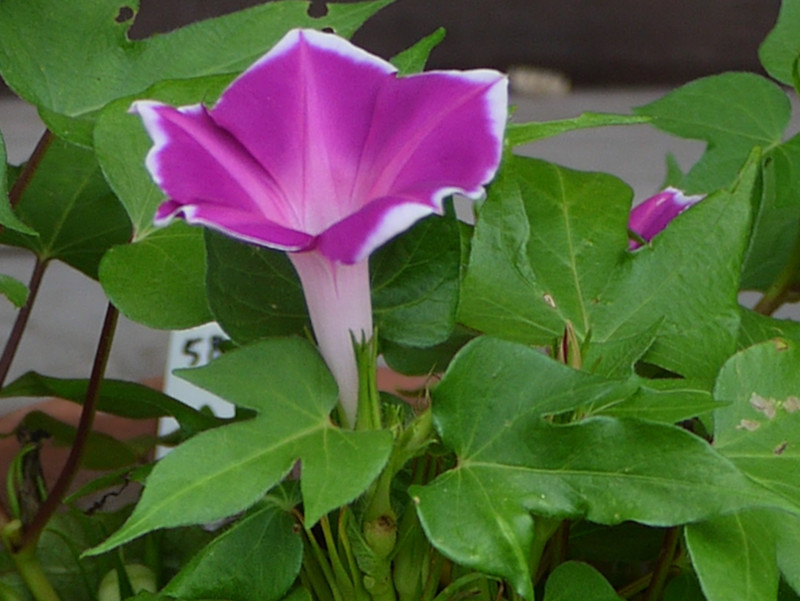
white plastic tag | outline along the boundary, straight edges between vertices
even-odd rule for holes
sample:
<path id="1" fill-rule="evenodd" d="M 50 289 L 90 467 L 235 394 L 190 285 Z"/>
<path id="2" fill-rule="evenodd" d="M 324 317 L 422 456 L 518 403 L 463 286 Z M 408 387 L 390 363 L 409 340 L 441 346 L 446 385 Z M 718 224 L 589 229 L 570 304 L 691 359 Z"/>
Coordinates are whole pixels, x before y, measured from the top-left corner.
<path id="1" fill-rule="evenodd" d="M 170 337 L 164 383 L 164 392 L 188 405 L 197 409 L 207 407 L 218 417 L 233 417 L 235 410 L 234 405 L 174 375 L 172 371 L 183 368 L 199 367 L 208 363 L 220 354 L 219 345 L 228 338 L 217 324 L 212 323 L 185 330 L 172 332 Z M 179 426 L 173 417 L 159 419 L 158 434 L 160 436 L 173 432 Z M 160 449 L 157 455 L 162 456 L 168 449 Z"/>

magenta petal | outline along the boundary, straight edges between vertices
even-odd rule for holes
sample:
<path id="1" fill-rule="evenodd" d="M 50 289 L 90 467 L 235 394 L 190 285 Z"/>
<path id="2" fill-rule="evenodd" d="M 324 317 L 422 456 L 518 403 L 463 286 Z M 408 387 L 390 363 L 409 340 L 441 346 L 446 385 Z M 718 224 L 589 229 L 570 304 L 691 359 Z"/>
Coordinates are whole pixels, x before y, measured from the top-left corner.
<path id="1" fill-rule="evenodd" d="M 507 112 L 507 82 L 505 77 L 495 71 L 478 70 L 466 72 L 432 72 L 398 79 L 384 87 L 375 107 L 370 136 L 364 148 L 354 197 L 359 198 L 377 198 L 393 194 L 441 206 L 441 199 L 455 190 L 473 198 L 482 194 L 482 186 L 493 178 L 500 160 Z"/>
<path id="2" fill-rule="evenodd" d="M 649 242 L 669 224 L 676 217 L 703 199 L 706 195 L 695 195 L 687 196 L 682 191 L 672 187 L 668 187 L 663 191 L 647 199 L 633 209 L 630 214 L 628 227 L 631 231 L 644 240 Z M 636 240 L 631 239 L 628 244 L 631 251 L 642 245 Z"/>
<path id="3" fill-rule="evenodd" d="M 362 260 L 378 247 L 391 238 L 404 231 L 421 218 L 435 212 L 441 212 L 438 207 L 416 202 L 409 202 L 408 198 L 396 197 L 386 197 L 374 201 L 361 210 L 336 223 L 317 238 L 317 249 L 328 258 L 347 264 L 352 264 Z"/>
<path id="4" fill-rule="evenodd" d="M 394 67 L 338 37 L 311 30 L 292 30 L 268 54 L 240 76 L 222 96 L 212 112 L 213 119 L 237 138 L 261 164 L 267 166 L 296 207 L 301 217 L 304 231 L 316 234 L 350 213 L 354 180 L 367 137 L 372 127 L 371 117 L 378 93 L 388 80 L 394 80 Z"/>
<path id="5" fill-rule="evenodd" d="M 151 101 L 138 101 L 131 108 L 140 115 L 155 144 L 148 154 L 146 164 L 157 183 L 170 198 L 157 210 L 156 223 L 163 223 L 178 214 L 190 222 L 203 224 L 253 242 L 286 250 L 305 249 L 313 238 L 292 228 L 297 221 L 283 195 L 270 176 L 229 134 L 215 125 L 203 106 L 197 105 L 177 109 Z"/>

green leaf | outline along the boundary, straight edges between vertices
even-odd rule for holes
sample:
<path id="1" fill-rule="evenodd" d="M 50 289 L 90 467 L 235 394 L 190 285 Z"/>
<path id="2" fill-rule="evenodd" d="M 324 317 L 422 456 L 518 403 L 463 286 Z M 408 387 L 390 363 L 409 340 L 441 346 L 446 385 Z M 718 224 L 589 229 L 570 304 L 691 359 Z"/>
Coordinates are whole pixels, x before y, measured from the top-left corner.
<path id="1" fill-rule="evenodd" d="M 662 323 L 657 338 L 643 360 L 684 376 L 711 380 L 728 357 L 735 351 L 739 325 L 739 310 L 737 295 L 745 240 L 750 227 L 751 195 L 757 187 L 759 168 L 758 154 L 754 154 L 731 191 L 720 191 L 679 216 L 649 244 L 630 254 L 615 273 L 606 276 L 609 284 L 593 308 L 591 344 L 606 344 L 611 341 L 635 336 L 660 319 Z"/>
<path id="2" fill-rule="evenodd" d="M 37 232 L 37 237 L 7 230 L 0 233 L 0 242 L 30 249 L 43 261 L 58 259 L 96 279 L 99 261 L 111 245 L 123 243 L 130 237 L 130 224 L 124 211 L 103 178 L 93 153 L 56 138 L 50 145 L 38 169 L 23 194 L 16 211 L 18 217 Z"/>
<path id="3" fill-rule="evenodd" d="M 800 183 L 800 135 L 796 135 L 785 142 L 774 147 L 764 158 L 770 160 L 775 173 L 775 206 L 779 208 L 789 205 L 800 206 L 800 193 L 797 188 Z"/>
<path id="4" fill-rule="evenodd" d="M 433 391 L 434 403 L 455 403 L 457 398 L 467 398 L 476 404 L 480 398 L 490 404 L 480 411 L 491 413 L 491 407 L 501 402 L 504 413 L 513 414 L 520 419 L 563 413 L 584 407 L 611 405 L 629 398 L 637 389 L 636 383 L 623 380 L 613 380 L 572 369 L 552 359 L 536 349 L 524 345 L 484 336 L 469 343 L 459 352 L 450 364 L 442 380 Z M 465 405 L 465 412 L 433 412 L 439 429 L 462 433 L 485 431 L 484 424 L 472 420 L 471 409 Z M 469 455 L 470 450 L 454 440 L 445 440 L 447 445 Z M 499 418 L 498 427 L 492 439 L 502 435 L 507 424 Z M 475 444 L 486 444 L 487 440 L 475 438 Z"/>
<path id="5" fill-rule="evenodd" d="M 672 378 L 656 379 L 636 378 L 641 386 L 632 397 L 615 404 L 593 406 L 588 413 L 642 419 L 660 422 L 673 423 L 710 413 L 720 407 L 720 402 L 715 400 L 704 382 Z"/>
<path id="6" fill-rule="evenodd" d="M 469 262 L 463 285 L 459 319 L 467 325 L 491 334 L 530 344 L 546 345 L 562 333 L 568 320 L 581 338 L 589 331 L 592 306 L 607 284 L 610 275 L 625 256 L 628 241 L 627 224 L 632 194 L 627 186 L 613 176 L 575 171 L 537 160 L 510 156 L 489 191 L 488 197 L 481 209 L 472 242 Z"/>
<path id="7" fill-rule="evenodd" d="M 284 252 L 247 244 L 207 229 L 205 236 L 208 268 L 206 278 L 208 302 L 215 319 L 229 336 L 239 344 L 245 344 L 264 337 L 288 335 L 301 333 L 306 326 L 308 319 L 302 288 L 290 261 Z"/>
<path id="8" fill-rule="evenodd" d="M 713 191 L 730 184 L 754 147 L 762 147 L 765 151 L 780 143 L 789 121 L 791 107 L 787 97 L 781 88 L 764 78 L 754 74 L 732 72 L 700 79 L 683 86 L 652 103 L 635 109 L 636 114 L 650 117 L 654 126 L 679 137 L 707 141 L 707 149 L 702 157 L 679 185 L 689 193 Z"/>
<path id="9" fill-rule="evenodd" d="M 800 344 L 778 340 L 774 340 L 756 345 L 738 353 L 729 360 L 720 372 L 714 391 L 714 397 L 731 404 L 716 411 L 714 417 L 714 447 L 728 458 L 748 477 L 776 494 L 780 494 L 800 512 L 800 441 L 797 433 L 800 429 Z"/>
<path id="10" fill-rule="evenodd" d="M 99 113 L 93 139 L 98 161 L 109 184 L 125 208 L 134 227 L 134 240 L 141 240 L 157 229 L 153 224 L 153 218 L 158 205 L 165 200 L 165 195 L 155 183 L 145 166 L 145 158 L 153 143 L 143 127 L 140 116 L 128 113 L 135 96 L 130 96 L 110 103 Z M 231 74 L 188 80 L 161 82 L 147 89 L 139 96 L 176 106 L 202 103 L 212 105 L 232 78 Z"/>
<path id="11" fill-rule="evenodd" d="M 290 593 L 285 597 L 283 601 L 312 601 L 312 599 L 309 591 L 303 588 L 297 588 Z"/>
<path id="12" fill-rule="evenodd" d="M 444 217 L 430 216 L 374 253 L 370 259 L 373 307 L 375 323 L 381 338 L 402 345 L 419 347 L 430 346 L 446 341 L 454 327 L 459 285 L 460 249 L 459 225 L 451 212 Z M 308 318 L 301 286 L 294 270 L 285 253 L 244 244 L 209 231 L 206 235 L 208 258 L 207 286 L 210 306 L 215 318 L 232 339 L 241 344 L 269 336 L 301 333 L 307 326 Z"/>
<path id="13" fill-rule="evenodd" d="M 8 179 L 6 157 L 6 147 L 2 136 L 0 132 L 0 226 L 33 236 L 37 233 L 17 218 L 9 202 L 7 184 Z"/>
<path id="14" fill-rule="evenodd" d="M 453 334 L 445 342 L 426 348 L 419 348 L 397 344 L 387 340 L 381 341 L 380 352 L 389 367 L 396 372 L 408 375 L 423 375 L 443 372 L 455 354 L 468 342 L 476 336 L 475 332 L 456 325 Z"/>
<path id="15" fill-rule="evenodd" d="M 214 417 L 199 411 L 149 387 L 136 383 L 119 380 L 107 379 L 101 385 L 98 398 L 98 410 L 115 415 L 132 419 L 154 419 L 169 416 L 174 417 L 187 436 L 219 425 L 219 421 Z M 1 390 L 0 398 L 30 397 L 43 398 L 55 397 L 80 404 L 84 402 L 88 386 L 88 379 L 63 379 L 44 376 L 35 372 L 27 372 Z"/>
<path id="16" fill-rule="evenodd" d="M 0 294 L 2 294 L 17 308 L 21 308 L 27 302 L 28 294 L 28 288 L 25 284 L 10 276 L 0 274 Z"/>
<path id="17" fill-rule="evenodd" d="M 447 340 L 454 328 L 459 295 L 461 248 L 460 232 L 454 211 L 448 210 L 444 217 L 432 216 L 419 222 L 407 232 L 397 237 L 370 256 L 370 270 L 374 320 L 380 337 L 398 344 L 416 347 L 429 347 Z"/>
<path id="18" fill-rule="evenodd" d="M 693 572 L 684 571 L 668 582 L 663 595 L 663 601 L 708 601 L 704 595 L 696 576 Z"/>
<path id="19" fill-rule="evenodd" d="M 182 599 L 227 599 L 233 601 L 279 601 L 298 576 L 303 555 L 303 543 L 293 517 L 277 506 L 270 504 L 260 508 L 236 523 L 189 561 L 164 589 L 162 593 Z"/>
<path id="20" fill-rule="evenodd" d="M 148 479 L 142 498 L 125 526 L 91 553 L 101 553 L 158 528 L 208 522 L 232 515 L 251 506 L 287 474 L 297 460 L 302 460 L 301 490 L 303 494 L 306 524 L 311 525 L 327 512 L 354 499 L 373 481 L 383 467 L 391 451 L 392 437 L 388 431 L 356 432 L 342 430 L 332 425 L 329 415 L 337 401 L 336 384 L 312 345 L 300 339 L 269 339 L 227 353 L 203 368 L 180 371 L 182 378 L 240 406 L 256 409 L 257 418 L 201 433 L 177 448 L 158 463 Z"/>
<path id="21" fill-rule="evenodd" d="M 186 79 L 208 75 L 240 72 L 273 46 L 287 31 L 295 27 L 332 28 L 344 37 L 349 37 L 367 19 L 392 0 L 331 5 L 326 16 L 318 19 L 308 16 L 308 2 L 272 2 L 185 27 L 141 41 L 126 38 L 132 20 L 120 23 L 115 20 L 123 6 L 138 11 L 138 0 L 93 0 L 53 3 L 49 0 L 4 0 L 0 6 L 0 73 L 11 88 L 24 99 L 46 109 L 41 116 L 62 135 L 76 132 L 63 128 L 64 119 L 49 120 L 50 112 L 84 120 L 112 100 L 138 93 L 157 81 L 169 79 Z M 86 127 L 79 128 L 77 139 L 86 144 Z M 42 43 L 42 32 L 47 32 L 47 44 Z M 91 52 L 87 52 L 87 40 L 91 40 Z"/>
<path id="22" fill-rule="evenodd" d="M 661 186 L 661 190 L 671 186 L 674 187 L 678 187 L 683 179 L 685 177 L 681 167 L 673 153 L 669 152 L 666 156 L 666 173 L 665 178 Z"/>
<path id="23" fill-rule="evenodd" d="M 792 181 L 793 176 L 782 175 L 782 155 L 776 153 L 790 144 L 794 146 L 793 140 L 784 145 L 777 147 L 764 161 L 762 184 L 754 197 L 754 221 L 742 271 L 741 288 L 763 290 L 770 286 L 789 259 L 800 225 L 800 204 L 793 199 L 797 192 L 796 187 L 800 182 Z M 787 164 L 786 170 L 793 168 L 793 164 Z M 791 160 L 796 158 L 790 153 Z"/>
<path id="24" fill-rule="evenodd" d="M 800 54 L 800 40 L 798 40 L 797 32 L 800 28 L 800 3 L 796 0 L 782 0 L 777 22 L 775 26 L 762 43 L 759 49 L 759 56 L 761 63 L 770 76 L 789 86 L 793 86 L 793 69 L 795 62 Z"/>
<path id="25" fill-rule="evenodd" d="M 103 258 L 99 269 L 100 282 L 108 298 L 126 317 L 153 328 L 168 329 L 183 329 L 207 323 L 213 319 L 206 300 L 205 279 L 205 251 L 202 230 L 176 221 L 168 227 L 157 231 L 146 238 L 134 243 L 113 247 Z"/>
<path id="26" fill-rule="evenodd" d="M 434 422 L 445 446 L 457 453 L 457 465 L 425 487 L 414 486 L 410 490 L 428 538 L 440 551 L 458 563 L 508 579 L 523 596 L 531 598 L 528 552 L 533 536 L 533 514 L 559 518 L 584 518 L 600 524 L 614 524 L 630 520 L 661 527 L 699 520 L 755 504 L 786 508 L 793 504 L 749 481 L 734 465 L 699 438 L 678 427 L 636 420 L 597 417 L 558 427 L 543 419 L 547 413 L 563 412 L 606 396 L 623 395 L 628 385 L 569 369 L 528 347 L 482 338 L 466 346 L 454 359 L 440 384 L 432 391 Z"/>
<path id="27" fill-rule="evenodd" d="M 718 517 L 712 520 L 687 525 L 685 531 L 686 543 L 707 601 L 728 601 L 732 599 L 740 599 L 750 601 L 775 601 L 778 589 L 779 576 L 775 553 L 775 538 L 772 530 L 757 511 L 753 511 Z"/>
<path id="28" fill-rule="evenodd" d="M 651 119 L 646 115 L 624 115 L 587 112 L 577 117 L 568 119 L 542 122 L 532 122 L 521 124 L 512 123 L 508 125 L 506 132 L 506 142 L 509 146 L 514 147 L 576 130 L 609 126 L 634 125 L 648 123 Z"/>
<path id="29" fill-rule="evenodd" d="M 409 48 L 399 53 L 392 58 L 390 62 L 398 69 L 398 74 L 402 76 L 417 73 L 423 71 L 432 50 L 441 43 L 444 38 L 446 33 L 444 27 L 440 27 L 431 34 L 425 37 Z"/>
<path id="30" fill-rule="evenodd" d="M 622 601 L 607 580 L 594 568 L 587 564 L 570 560 L 558 566 L 549 576 L 545 586 L 544 601 L 599 601 Z"/>
<path id="31" fill-rule="evenodd" d="M 84 454 L 81 460 L 82 467 L 93 470 L 109 470 L 132 465 L 138 462 L 141 458 L 134 448 L 110 435 L 100 432 L 91 432 L 88 437 Z M 68 424 L 40 411 L 31 411 L 25 415 L 22 424 L 31 431 L 42 431 L 47 433 L 54 443 L 59 446 L 70 446 L 74 443 L 76 431 L 75 426 Z"/>
<path id="32" fill-rule="evenodd" d="M 568 320 L 582 340 L 587 369 L 615 375 L 623 374 L 646 351 L 645 360 L 687 377 L 714 378 L 720 366 L 735 350 L 739 324 L 738 291 L 744 242 L 750 226 L 751 194 L 757 188 L 758 156 L 753 157 L 732 190 L 716 193 L 674 220 L 652 243 L 631 254 L 627 249 L 627 224 L 631 192 L 611 176 L 580 173 L 538 161 L 513 157 L 507 161 L 479 215 L 462 290 L 460 320 L 468 326 L 507 339 L 544 346 L 561 336 Z"/>
<path id="33" fill-rule="evenodd" d="M 741 324 L 739 336 L 739 350 L 776 338 L 788 339 L 800 345 L 800 322 L 787 319 L 780 319 L 763 315 L 742 307 L 741 312 Z"/>
<path id="34" fill-rule="evenodd" d="M 785 581 L 800 595 L 800 563 L 798 559 L 800 555 L 800 516 L 792 515 L 781 512 L 764 512 L 764 516 L 769 520 L 772 530 L 775 534 L 778 565 Z"/>

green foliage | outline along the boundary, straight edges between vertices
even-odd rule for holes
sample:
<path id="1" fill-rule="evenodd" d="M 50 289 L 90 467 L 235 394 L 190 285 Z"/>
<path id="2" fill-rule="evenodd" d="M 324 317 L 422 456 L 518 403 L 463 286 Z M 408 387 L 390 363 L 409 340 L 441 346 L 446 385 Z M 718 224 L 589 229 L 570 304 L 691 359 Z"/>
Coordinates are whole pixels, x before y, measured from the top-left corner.
<path id="1" fill-rule="evenodd" d="M 614 524 L 627 520 L 662 526 L 684 523 L 754 505 L 790 508 L 793 503 L 751 482 L 728 461 L 699 438 L 679 428 L 634 419 L 592 418 L 565 425 L 554 425 L 544 417 L 595 403 L 601 398 L 625 397 L 631 393 L 630 384 L 573 371 L 533 350 L 511 343 L 483 338 L 467 346 L 454 359 L 439 386 L 433 392 L 434 420 L 444 445 L 455 452 L 459 463 L 427 486 L 411 488 L 423 526 L 434 546 L 458 563 L 507 578 L 524 598 L 532 598 L 530 567 L 527 551 L 532 543 L 536 521 L 529 514 L 559 518 L 585 518 L 597 523 Z M 453 507 L 459 507 L 459 521 L 451 520 Z"/>
<path id="2" fill-rule="evenodd" d="M 545 122 L 532 122 L 521 124 L 512 123 L 507 127 L 506 138 L 507 144 L 514 147 L 577 130 L 591 128 L 643 124 L 651 122 L 651 118 L 646 115 L 622 115 L 588 112 L 574 118 Z"/>
<path id="3" fill-rule="evenodd" d="M 107 379 L 101 384 L 98 400 L 98 409 L 107 413 L 133 419 L 151 419 L 169 416 L 174 417 L 186 434 L 191 435 L 219 424 L 218 420 L 212 416 L 194 409 L 154 389 L 137 383 Z M 78 403 L 84 403 L 89 381 L 78 379 L 64 379 L 48 377 L 34 372 L 28 372 L 0 390 L 0 398 L 30 397 L 47 398 L 56 397 Z"/>
<path id="4" fill-rule="evenodd" d="M 156 82 L 171 79 L 187 79 L 213 74 L 240 72 L 273 46 L 292 27 L 334 28 L 342 36 L 349 37 L 368 17 L 392 0 L 380 0 L 349 5 L 332 5 L 326 16 L 318 19 L 308 16 L 308 3 L 287 1 L 269 3 L 142 40 L 131 40 L 126 36 L 133 20 L 116 20 L 125 7 L 138 12 L 139 0 L 92 0 L 53 3 L 48 0 L 9 0 L 0 5 L 0 75 L 18 95 L 41 108 L 44 120 L 58 134 L 84 144 L 91 144 L 91 123 L 100 109 L 113 100 L 141 92 Z M 48 44 L 41 43 L 41 31 L 48 31 Z M 92 40 L 90 52 L 86 40 Z"/>
<path id="5" fill-rule="evenodd" d="M 571 601 L 578 599 L 585 601 L 621 601 L 619 597 L 611 586 L 598 571 L 587 564 L 576 562 L 566 562 L 558 567 L 548 578 L 545 589 L 544 601 Z"/>
<path id="6" fill-rule="evenodd" d="M 0 233 L 0 242 L 29 249 L 43 261 L 60 260 L 96 279 L 99 263 L 104 254 L 112 245 L 125 243 L 130 235 L 130 224 L 125 213 L 103 178 L 93 153 L 56 138 L 51 144 L 43 160 L 21 198 L 15 214 L 37 234 L 32 235 L 6 229 Z"/>
<path id="7" fill-rule="evenodd" d="M 0 274 L 0 294 L 3 294 L 15 307 L 20 308 L 26 303 L 28 296 L 28 289 L 26 285 L 12 277 Z"/>
<path id="8" fill-rule="evenodd" d="M 150 327 L 164 329 L 182 329 L 204 324 L 212 320 L 205 291 L 205 253 L 202 230 L 180 223 L 174 223 L 137 242 L 114 247 L 103 256 L 99 271 L 100 281 L 107 296 L 124 315 Z"/>
<path id="9" fill-rule="evenodd" d="M 0 135 L 0 226 L 24 233 L 35 235 L 35 232 L 18 219 L 11 208 L 8 196 L 8 177 L 6 161 L 6 150 L 4 141 L 2 135 Z"/>
<path id="10" fill-rule="evenodd" d="M 791 110 L 788 98 L 781 88 L 766 79 L 751 73 L 726 73 L 700 79 L 685 85 L 654 102 L 636 109 L 636 113 L 651 118 L 653 125 L 671 134 L 690 139 L 702 140 L 707 143 L 706 151 L 702 157 L 686 175 L 680 185 L 687 193 L 708 192 L 730 185 L 755 145 L 766 150 L 778 145 L 788 124 Z"/>
<path id="11" fill-rule="evenodd" d="M 271 503 L 266 503 L 229 528 L 188 562 L 164 590 L 165 594 L 183 599 L 228 599 L 232 601 L 279 601 L 293 583 L 299 571 L 303 553 L 303 541 L 292 517 L 278 506 Z M 230 562 L 232 557 L 239 558 L 235 563 Z"/>
<path id="12" fill-rule="evenodd" d="M 711 379 L 735 348 L 739 324 L 739 309 L 736 301 L 745 237 L 750 227 L 751 197 L 758 176 L 758 160 L 751 160 L 732 190 L 718 193 L 675 220 L 653 243 L 633 253 L 628 252 L 626 227 L 631 192 L 611 176 L 577 172 L 532 159 L 511 158 L 493 185 L 479 216 L 461 297 L 460 318 L 465 324 L 488 333 L 529 344 L 546 345 L 562 334 L 568 321 L 583 340 L 589 367 L 619 374 L 643 356 L 648 361 L 685 376 Z"/>
<path id="13" fill-rule="evenodd" d="M 176 449 L 159 463 L 148 478 L 143 496 L 127 523 L 92 553 L 102 553 L 155 529 L 190 524 L 200 524 L 230 516 L 251 506 L 286 475 L 298 459 L 302 461 L 301 487 L 307 524 L 312 525 L 327 512 L 356 498 L 375 479 L 388 458 L 391 447 L 391 435 L 385 431 L 355 432 L 342 430 L 332 424 L 328 416 L 337 401 L 336 387 L 331 375 L 314 349 L 302 340 L 273 338 L 229 352 L 202 369 L 181 371 L 182 377 L 240 406 L 257 410 L 256 418 L 199 434 Z"/>
<path id="14" fill-rule="evenodd" d="M 129 107 L 137 99 L 212 106 L 230 81 L 293 27 L 330 28 L 347 37 L 390 0 L 329 3 L 323 17 L 311 17 L 308 2 L 279 0 L 134 42 L 127 37 L 139 0 L 0 0 L 0 74 L 15 93 L 34 105 L 54 135 L 42 155 L 11 169 L 0 137 L 0 243 L 31 250 L 42 263 L 59 259 L 95 279 L 118 311 L 149 328 L 180 329 L 216 320 L 233 339 L 218 358 L 179 377 L 237 405 L 237 417 L 225 421 L 138 384 L 116 380 L 54 378 L 31 372 L 0 388 L 0 397 L 56 397 L 87 406 L 96 391 L 98 410 L 133 419 L 176 418 L 181 428 L 169 441 L 182 443 L 163 459 L 151 461 L 153 435 L 127 441 L 77 428 L 34 409 L 20 421 L 25 430 L 47 432 L 53 445 L 85 445 L 79 463 L 102 473 L 64 500 L 90 509 L 51 516 L 43 534 L 19 548 L 0 510 L 0 597 L 33 599 L 26 588 L 45 577 L 64 601 L 95 598 L 102 575 L 141 563 L 158 578 L 159 592 L 135 594 L 131 599 L 230 599 L 236 601 L 440 601 L 468 596 L 477 600 L 618 601 L 624 597 L 668 601 L 798 601 L 800 590 L 800 329 L 796 319 L 776 319 L 762 301 L 752 310 L 738 305 L 741 290 L 759 290 L 777 306 L 796 300 L 800 276 L 800 136 L 786 133 L 792 106 L 784 88 L 752 73 L 724 73 L 687 84 L 628 115 L 590 112 L 559 121 L 507 124 L 504 161 L 478 210 L 475 228 L 458 222 L 452 210 L 422 220 L 371 255 L 370 271 L 377 352 L 398 372 L 429 376 L 414 408 L 373 389 L 373 373 L 361 373 L 360 406 L 371 408 L 370 429 L 339 428 L 337 384 L 311 342 L 304 295 L 288 256 L 181 223 L 156 228 L 152 216 L 165 197 L 144 166 L 153 142 Z M 582 128 L 649 124 L 674 136 L 706 143 L 705 154 L 685 173 L 667 156 L 668 184 L 708 195 L 642 247 L 630 251 L 628 225 L 633 194 L 627 184 L 608 174 L 583 172 L 511 154 L 514 147 Z M 798 88 L 800 0 L 783 0 L 779 21 L 759 50 L 762 63 L 773 79 Z M 391 59 L 401 77 L 421 71 L 445 31 L 440 28 Z M 8 487 L 14 496 L 39 480 L 36 448 L 30 445 L 19 455 Z M 29 296 L 25 284 L 0 274 L 0 292 L 20 308 Z M 115 514 L 107 506 L 145 481 L 137 507 Z M 679 537 L 677 554 L 669 557 L 664 528 Z"/>
<path id="15" fill-rule="evenodd" d="M 398 75 L 406 75 L 420 72 L 424 70 L 425 65 L 432 50 L 441 43 L 445 36 L 445 29 L 441 27 L 432 33 L 419 41 L 411 47 L 403 51 L 392 58 L 391 62 L 398 70 Z"/>
<path id="16" fill-rule="evenodd" d="M 795 0 L 782 0 L 777 24 L 762 43 L 759 49 L 759 57 L 762 64 L 770 76 L 783 83 L 790 86 L 794 84 L 793 72 L 795 63 L 800 55 L 800 43 L 796 33 L 800 25 L 800 4 Z"/>
<path id="17" fill-rule="evenodd" d="M 460 234 L 454 214 L 444 218 L 433 216 L 418 223 L 407 234 L 392 241 L 372 255 L 370 262 L 373 308 L 377 330 L 381 338 L 396 344 L 414 347 L 429 347 L 445 342 L 453 331 L 459 290 Z M 308 320 L 300 283 L 285 253 L 244 244 L 210 231 L 206 236 L 208 259 L 207 285 L 209 301 L 214 317 L 234 340 L 241 344 L 269 336 L 302 333 Z"/>

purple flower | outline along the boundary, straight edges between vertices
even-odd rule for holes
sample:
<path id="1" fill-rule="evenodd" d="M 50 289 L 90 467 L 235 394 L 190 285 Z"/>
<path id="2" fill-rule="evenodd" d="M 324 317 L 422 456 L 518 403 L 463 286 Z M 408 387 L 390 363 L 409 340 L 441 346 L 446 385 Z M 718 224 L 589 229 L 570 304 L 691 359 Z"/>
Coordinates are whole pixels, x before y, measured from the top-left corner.
<path id="1" fill-rule="evenodd" d="M 372 251 L 428 214 L 441 213 L 444 198 L 457 192 L 476 199 L 498 168 L 507 113 L 507 78 L 492 70 L 440 71 L 399 78 L 393 66 L 335 36 L 311 30 L 294 30 L 230 85 L 213 108 L 197 105 L 175 108 L 153 101 L 139 101 L 133 104 L 155 144 L 145 160 L 150 173 L 169 198 L 157 209 L 155 223 L 165 223 L 176 216 L 251 243 L 287 251 L 301 280 L 314 331 L 322 354 L 338 382 L 341 401 L 352 426 L 355 418 L 358 380 L 350 333 L 359 341 L 372 338 L 372 321 L 367 258 Z"/>
<path id="2" fill-rule="evenodd" d="M 706 195 L 695 195 L 687 196 L 681 191 L 671 186 L 661 192 L 647 199 L 633 209 L 630 214 L 628 228 L 640 238 L 648 242 L 665 228 L 674 218 L 702 200 Z M 632 238 L 629 242 L 629 251 L 640 247 L 642 243 Z"/>

